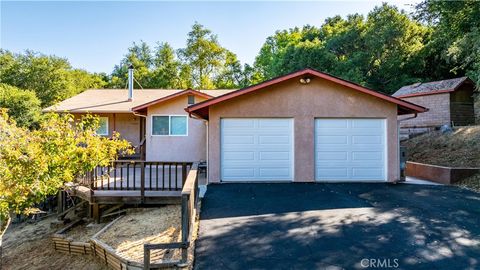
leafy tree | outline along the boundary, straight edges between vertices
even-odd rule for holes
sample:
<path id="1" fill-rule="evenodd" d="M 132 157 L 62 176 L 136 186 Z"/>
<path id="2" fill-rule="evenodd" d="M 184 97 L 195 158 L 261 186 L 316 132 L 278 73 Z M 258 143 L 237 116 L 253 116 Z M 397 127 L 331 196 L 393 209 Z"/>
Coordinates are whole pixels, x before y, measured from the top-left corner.
<path id="1" fill-rule="evenodd" d="M 167 43 L 160 43 L 157 48 L 155 55 L 154 61 L 153 80 L 155 87 L 164 88 L 181 88 L 182 84 L 182 79 L 180 76 L 180 69 L 181 63 L 176 57 L 175 50 Z"/>
<path id="2" fill-rule="evenodd" d="M 262 73 L 264 80 L 300 69 L 310 67 L 350 80 L 390 94 L 402 85 L 416 81 L 421 75 L 423 64 L 419 56 L 423 48 L 424 41 L 428 35 L 428 28 L 409 18 L 406 14 L 395 7 L 384 4 L 376 8 L 365 18 L 357 14 L 351 15 L 344 19 L 339 16 L 326 19 L 325 23 L 319 28 L 309 26 L 276 32 L 275 34 L 267 39 L 255 61 L 255 67 Z"/>
<path id="3" fill-rule="evenodd" d="M 191 77 L 195 87 L 203 89 L 210 89 L 215 88 L 213 81 L 215 76 L 217 75 L 225 60 L 225 54 L 226 50 L 219 43 L 216 35 L 212 34 L 212 32 L 199 23 L 195 23 L 188 35 L 186 48 L 179 50 L 183 62 L 191 67 Z"/>
<path id="4" fill-rule="evenodd" d="M 31 51 L 27 51 L 23 54 L 17 54 L 4 50 L 0 49 L 0 82 L 24 89 L 29 89 L 35 92 L 37 96 L 41 101 L 43 107 L 49 106 L 56 102 L 72 96 L 88 88 L 99 88 L 103 87 L 105 83 L 99 75 L 95 74 L 91 74 L 81 70 L 73 69 L 66 59 L 53 56 L 49 56 L 37 53 Z"/>
<path id="5" fill-rule="evenodd" d="M 374 9 L 368 16 L 366 23 L 366 29 L 364 38 L 369 60 L 366 64 L 368 71 L 366 82 L 367 85 L 374 88 L 388 93 L 392 93 L 404 85 L 412 83 L 419 79 L 416 71 L 423 70 L 423 64 L 418 60 L 417 56 L 422 49 L 426 34 L 428 33 L 428 29 L 417 22 L 412 20 L 402 11 L 400 11 L 395 7 L 384 4 Z"/>
<path id="6" fill-rule="evenodd" d="M 457 76 L 466 74 L 480 83 L 480 2 L 471 0 L 459 1 L 437 1 L 425 0 L 416 6 L 416 17 L 426 23 L 433 27 L 433 32 L 424 52 L 425 57 L 428 61 L 429 69 L 435 72 L 436 77 L 440 78 Z"/>
<path id="7" fill-rule="evenodd" d="M 167 43 L 161 43 L 152 51 L 146 42 L 133 43 L 119 65 L 115 66 L 109 81 L 109 86 L 115 88 L 123 88 L 127 87 L 128 67 L 132 64 L 135 69 L 135 87 L 176 89 L 197 88 L 207 89 L 224 88 L 235 88 L 248 83 L 243 73 L 243 69 L 235 54 L 222 47 L 219 43 L 216 35 L 199 23 L 195 23 L 188 35 L 186 47 L 176 51 Z"/>
<path id="8" fill-rule="evenodd" d="M 21 127 L 34 127 L 39 119 L 41 110 L 40 104 L 41 104 L 40 100 L 38 99 L 33 91 L 23 90 L 6 84 L 0 83 L 0 108 L 5 108 L 10 117 Z"/>
<path id="9" fill-rule="evenodd" d="M 29 214 L 33 211 L 32 206 L 44 200 L 47 196 L 56 194 L 65 182 L 73 181 L 78 174 L 89 171 L 99 165 L 106 166 L 121 152 L 132 153 L 131 146 L 127 141 L 119 139 L 119 134 L 114 134 L 112 138 L 106 138 L 96 135 L 99 121 L 97 117 L 89 116 L 74 125 L 74 116 L 67 114 L 63 115 L 53 114 L 48 114 L 42 122 L 39 129 L 31 131 L 25 128 L 17 126 L 14 120 L 8 117 L 5 111 L 0 112 L 0 230 L 2 236 L 8 225 L 12 214 L 17 213 Z"/>
<path id="10" fill-rule="evenodd" d="M 288 48 L 297 44 L 301 42 L 303 34 L 299 28 L 295 28 L 289 30 L 277 31 L 274 35 L 267 38 L 255 60 L 255 68 L 260 72 L 261 76 L 265 79 L 269 79 L 287 72 L 281 67 L 282 60 Z"/>
<path id="11" fill-rule="evenodd" d="M 242 66 L 236 55 L 230 51 L 226 51 L 225 56 L 225 62 L 223 66 L 219 69 L 219 73 L 215 80 L 215 87 L 218 88 L 230 89 L 235 88 L 243 84 L 243 76 L 242 78 L 243 73 Z"/>
<path id="12" fill-rule="evenodd" d="M 138 44 L 134 42 L 131 47 L 128 48 L 128 52 L 121 61 L 120 64 L 115 66 L 113 71 L 111 75 L 111 81 L 109 86 L 114 88 L 118 88 L 122 89 L 127 87 L 128 75 L 128 66 L 133 65 L 135 69 L 135 73 L 134 77 L 135 79 L 134 84 L 139 83 L 140 85 L 137 84 L 137 87 L 149 88 L 153 88 L 152 77 L 152 67 L 154 62 L 151 49 L 146 42 L 140 40 L 140 43 Z"/>

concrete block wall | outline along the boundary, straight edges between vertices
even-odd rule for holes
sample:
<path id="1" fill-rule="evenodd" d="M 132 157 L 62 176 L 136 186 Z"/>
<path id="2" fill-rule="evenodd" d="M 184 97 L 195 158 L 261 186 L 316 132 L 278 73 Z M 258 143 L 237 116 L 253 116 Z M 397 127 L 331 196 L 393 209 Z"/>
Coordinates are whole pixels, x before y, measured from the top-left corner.
<path id="1" fill-rule="evenodd" d="M 416 104 L 425 107 L 429 109 L 429 111 L 424 113 L 420 113 L 416 118 L 400 122 L 400 127 L 403 128 L 424 127 L 439 126 L 446 124 L 450 124 L 451 121 L 450 116 L 450 93 L 446 93 L 442 94 L 419 96 L 403 98 L 402 99 Z M 399 120 L 406 118 L 411 117 L 411 115 L 407 115 L 403 116 L 399 116 Z"/>

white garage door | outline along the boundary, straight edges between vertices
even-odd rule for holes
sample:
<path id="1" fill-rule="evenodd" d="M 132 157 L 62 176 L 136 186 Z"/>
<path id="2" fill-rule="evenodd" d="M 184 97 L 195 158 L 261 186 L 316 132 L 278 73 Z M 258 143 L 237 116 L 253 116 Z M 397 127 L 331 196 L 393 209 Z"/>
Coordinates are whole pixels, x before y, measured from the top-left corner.
<path id="1" fill-rule="evenodd" d="M 221 120 L 221 181 L 293 181 L 293 119 L 243 118 L 227 118 Z"/>
<path id="2" fill-rule="evenodd" d="M 315 139 L 316 181 L 386 181 L 386 154 L 385 123 L 385 119 L 315 119 Z"/>

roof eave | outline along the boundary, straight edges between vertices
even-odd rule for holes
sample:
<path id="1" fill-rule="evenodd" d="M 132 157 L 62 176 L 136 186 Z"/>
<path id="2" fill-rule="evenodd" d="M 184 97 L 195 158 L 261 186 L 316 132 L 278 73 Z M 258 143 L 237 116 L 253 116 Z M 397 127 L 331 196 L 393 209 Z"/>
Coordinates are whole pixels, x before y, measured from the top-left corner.
<path id="1" fill-rule="evenodd" d="M 207 99 L 211 99 L 213 96 L 201 92 L 196 90 L 191 89 L 187 89 L 182 91 L 160 98 L 131 108 L 131 111 L 136 112 L 140 111 L 154 105 L 159 104 L 168 100 L 185 95 L 191 94 L 203 97 Z"/>
<path id="2" fill-rule="evenodd" d="M 454 92 L 457 89 L 444 89 L 446 90 L 441 90 L 429 92 L 417 93 L 408 94 L 404 95 L 395 96 L 395 97 L 400 99 L 405 98 L 421 96 L 431 95 L 442 94 Z"/>

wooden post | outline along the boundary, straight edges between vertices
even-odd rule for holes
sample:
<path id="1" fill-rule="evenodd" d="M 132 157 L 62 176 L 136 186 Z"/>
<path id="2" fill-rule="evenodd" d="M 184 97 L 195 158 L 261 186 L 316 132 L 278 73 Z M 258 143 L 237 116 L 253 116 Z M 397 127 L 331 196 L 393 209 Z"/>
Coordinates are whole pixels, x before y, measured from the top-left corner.
<path id="1" fill-rule="evenodd" d="M 93 218 L 95 221 L 95 223 L 100 223 L 100 211 L 99 204 L 95 203 L 91 205 L 92 209 Z"/>
<path id="2" fill-rule="evenodd" d="M 183 186 L 185 183 L 187 176 L 187 167 L 186 163 L 182 163 L 182 189 L 183 187 Z"/>
<path id="3" fill-rule="evenodd" d="M 64 210 L 64 200 L 63 195 L 64 197 L 64 191 L 62 190 L 60 190 L 57 195 L 57 213 L 59 214 L 63 212 Z"/>
<path id="4" fill-rule="evenodd" d="M 144 245 L 144 270 L 149 270 L 150 268 L 150 249 L 148 248 Z"/>
<path id="5" fill-rule="evenodd" d="M 181 231 L 182 233 L 181 238 L 183 243 L 189 242 L 188 241 L 190 227 L 189 204 L 189 196 L 187 195 L 182 195 L 182 222 L 181 227 L 182 225 Z M 182 247 L 182 263 L 187 263 L 188 261 L 188 247 Z"/>
<path id="6" fill-rule="evenodd" d="M 145 189 L 145 162 L 142 162 L 141 165 L 141 201 L 142 205 L 144 203 Z"/>

